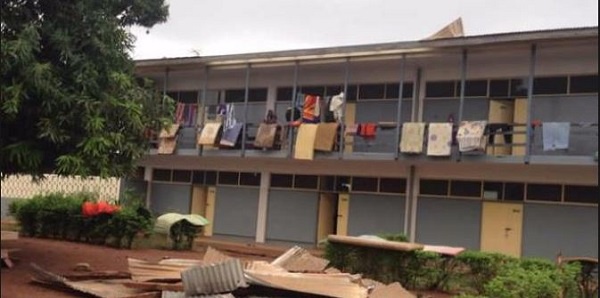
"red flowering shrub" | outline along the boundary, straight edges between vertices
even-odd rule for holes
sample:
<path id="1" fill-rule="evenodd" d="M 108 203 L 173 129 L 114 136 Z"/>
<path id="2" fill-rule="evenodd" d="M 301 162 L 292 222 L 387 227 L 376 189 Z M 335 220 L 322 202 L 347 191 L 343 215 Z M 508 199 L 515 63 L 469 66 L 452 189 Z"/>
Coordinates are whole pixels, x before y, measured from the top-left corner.
<path id="1" fill-rule="evenodd" d="M 101 201 L 97 202 L 87 202 L 83 203 L 82 208 L 82 215 L 85 217 L 92 217 L 96 216 L 100 214 L 113 214 L 121 209 L 119 206 L 110 204 L 105 201 Z"/>

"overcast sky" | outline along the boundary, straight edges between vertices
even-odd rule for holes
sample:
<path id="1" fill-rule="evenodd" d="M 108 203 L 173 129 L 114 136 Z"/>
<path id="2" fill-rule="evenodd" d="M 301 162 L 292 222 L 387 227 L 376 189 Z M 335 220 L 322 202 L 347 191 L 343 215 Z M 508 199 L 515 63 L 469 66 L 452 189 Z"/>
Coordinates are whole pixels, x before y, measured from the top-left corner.
<path id="1" fill-rule="evenodd" d="M 194 56 L 199 55 L 206 56 L 268 51 L 416 40 L 429 36 L 457 18 L 462 17 L 465 36 L 504 32 L 588 26 L 598 26 L 598 0 L 419 0 L 413 1 L 391 0 L 277 0 L 167 0 L 170 6 L 170 15 L 167 22 L 156 26 L 147 32 L 141 28 L 131 28 L 137 38 L 133 55 L 135 59 Z"/>

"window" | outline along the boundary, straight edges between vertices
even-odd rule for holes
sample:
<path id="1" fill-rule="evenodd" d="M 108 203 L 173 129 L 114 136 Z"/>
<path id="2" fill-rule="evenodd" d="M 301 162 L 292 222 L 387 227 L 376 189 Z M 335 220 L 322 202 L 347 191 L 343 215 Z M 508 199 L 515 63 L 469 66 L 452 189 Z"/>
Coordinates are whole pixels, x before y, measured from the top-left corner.
<path id="1" fill-rule="evenodd" d="M 261 173 L 251 173 L 244 172 L 240 173 L 240 178 L 239 183 L 240 185 L 249 186 L 260 186 L 261 177 Z"/>
<path id="2" fill-rule="evenodd" d="M 565 77 L 555 77 L 535 78 L 534 83 L 533 94 L 567 94 L 568 77 L 564 76 Z"/>
<path id="3" fill-rule="evenodd" d="M 295 175 L 294 178 L 294 188 L 311 189 L 317 189 L 318 187 L 318 176 L 310 175 Z"/>
<path id="4" fill-rule="evenodd" d="M 406 193 L 406 179 L 398 178 L 380 178 L 379 185 L 379 191 L 383 193 Z"/>
<path id="5" fill-rule="evenodd" d="M 183 170 L 173 170 L 172 179 L 172 181 L 177 182 L 184 182 L 189 183 L 191 180 L 191 175 L 192 175 L 191 171 Z"/>
<path id="6" fill-rule="evenodd" d="M 560 202 L 562 194 L 562 185 L 542 184 L 527 184 L 527 200 L 545 201 L 549 201 Z"/>
<path id="7" fill-rule="evenodd" d="M 474 197 L 481 198 L 481 186 L 482 186 L 480 181 L 451 181 L 450 194 L 451 196 L 466 197 Z"/>
<path id="8" fill-rule="evenodd" d="M 448 195 L 448 191 L 449 181 L 447 180 L 420 180 L 419 184 L 420 186 L 420 194 L 423 195 L 431 195 L 446 196 Z"/>
<path id="9" fill-rule="evenodd" d="M 483 97 L 487 96 L 488 81 L 486 80 L 469 80 L 465 81 L 465 96 L 468 97 Z M 460 83 L 459 81 L 459 87 L 457 88 L 460 88 Z"/>
<path id="10" fill-rule="evenodd" d="M 335 191 L 335 176 L 321 176 L 319 180 L 320 180 L 320 184 L 319 189 L 322 191 Z"/>
<path id="11" fill-rule="evenodd" d="M 385 97 L 385 84 L 361 84 L 359 87 L 359 98 L 362 99 L 384 99 Z"/>
<path id="12" fill-rule="evenodd" d="M 281 174 L 272 174 L 271 177 L 271 181 L 270 183 L 271 187 L 293 188 L 293 175 Z"/>
<path id="13" fill-rule="evenodd" d="M 597 186 L 583 186 L 569 185 L 565 185 L 564 198 L 565 202 L 588 203 L 597 205 L 600 199 L 600 188 Z"/>
<path id="14" fill-rule="evenodd" d="M 348 85 L 347 89 L 346 100 L 348 102 L 355 102 L 357 99 L 357 85 Z M 343 86 L 342 89 L 343 91 Z"/>
<path id="15" fill-rule="evenodd" d="M 388 83 L 390 84 L 386 84 L 385 97 L 387 99 L 396 99 L 398 98 L 399 90 L 399 83 Z M 404 83 L 403 86 L 403 97 L 401 98 L 412 98 L 413 90 L 413 84 L 409 82 L 410 83 Z"/>
<path id="16" fill-rule="evenodd" d="M 353 177 L 352 180 L 352 191 L 376 192 L 378 191 L 378 179 L 376 178 L 364 177 Z"/>
<path id="17" fill-rule="evenodd" d="M 490 80 L 489 87 L 489 96 L 493 98 L 493 97 L 500 98 L 509 97 L 509 80 Z"/>
<path id="18" fill-rule="evenodd" d="M 580 76 L 570 76 L 570 93 L 598 93 L 598 75 L 584 75 Z"/>
<path id="19" fill-rule="evenodd" d="M 239 173 L 237 172 L 219 172 L 218 175 L 218 184 L 229 185 L 238 185 L 239 181 Z"/>
<path id="20" fill-rule="evenodd" d="M 348 176 L 336 176 L 336 191 L 346 191 L 348 190 L 346 186 L 344 185 L 349 184 L 350 184 L 350 177 Z"/>
<path id="21" fill-rule="evenodd" d="M 206 171 L 205 174 L 205 184 L 208 185 L 216 185 L 217 179 L 217 172 L 215 171 Z"/>
<path id="22" fill-rule="evenodd" d="M 204 178 L 205 176 L 205 172 L 203 171 L 193 171 L 192 176 L 192 183 L 195 184 L 204 184 L 205 182 Z"/>
<path id="23" fill-rule="evenodd" d="M 504 200 L 509 201 L 523 201 L 524 199 L 525 189 L 525 185 L 522 183 L 505 183 L 504 194 Z"/>
<path id="24" fill-rule="evenodd" d="M 343 91 L 343 86 L 337 85 L 331 85 L 329 86 L 325 86 L 325 90 L 327 95 L 330 96 L 337 95 Z"/>
<path id="25" fill-rule="evenodd" d="M 483 189 L 483 197 L 484 199 L 495 200 L 501 200 L 503 197 L 504 190 L 504 186 L 502 182 L 484 182 Z"/>
<path id="26" fill-rule="evenodd" d="M 190 104 L 194 104 L 197 103 L 198 99 L 198 92 L 196 91 L 180 91 L 179 93 L 179 97 L 178 102 Z"/>
<path id="27" fill-rule="evenodd" d="M 277 88 L 277 95 L 276 100 L 279 101 L 291 101 L 293 97 L 293 87 L 279 87 L 281 88 Z"/>
<path id="28" fill-rule="evenodd" d="M 239 103 L 245 101 L 245 89 L 230 89 L 225 91 L 225 103 Z M 267 100 L 267 88 L 250 88 L 248 91 L 248 102 L 263 102 Z"/>
<path id="29" fill-rule="evenodd" d="M 323 96 L 325 91 L 325 87 L 323 86 L 303 86 L 302 88 L 301 86 L 300 92 L 304 94 L 311 95 L 319 96 Z"/>
<path id="30" fill-rule="evenodd" d="M 523 96 L 527 96 L 528 84 L 528 78 L 524 78 L 522 79 L 511 79 L 510 82 L 510 96 L 514 97 L 517 96 L 521 97 Z"/>
<path id="31" fill-rule="evenodd" d="M 158 181 L 171 181 L 171 176 L 172 172 L 171 170 L 163 169 L 154 169 L 153 172 L 153 180 Z"/>
<path id="32" fill-rule="evenodd" d="M 437 82 L 426 82 L 426 97 L 431 98 L 450 98 L 456 96 L 455 92 L 455 88 L 456 82 L 454 81 L 441 81 Z"/>

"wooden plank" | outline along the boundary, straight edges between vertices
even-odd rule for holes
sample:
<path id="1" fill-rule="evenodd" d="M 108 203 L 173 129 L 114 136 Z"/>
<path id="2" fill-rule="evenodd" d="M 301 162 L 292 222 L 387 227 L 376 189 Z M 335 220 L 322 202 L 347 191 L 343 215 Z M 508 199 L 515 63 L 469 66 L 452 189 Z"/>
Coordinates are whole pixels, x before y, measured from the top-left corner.
<path id="1" fill-rule="evenodd" d="M 325 269 L 329 263 L 329 261 L 318 257 L 312 256 L 307 250 L 297 246 L 290 249 L 270 263 L 283 268 L 291 272 L 314 272 L 323 273 Z"/>
<path id="2" fill-rule="evenodd" d="M 516 98 L 514 105 L 514 115 L 513 122 L 517 124 L 526 124 L 527 120 L 527 98 Z M 513 137 L 513 143 L 526 144 L 526 126 L 515 126 L 513 129 L 514 134 Z M 512 155 L 521 156 L 525 156 L 526 149 L 524 145 L 517 146 L 512 146 Z"/>
<path id="3" fill-rule="evenodd" d="M 128 288 L 132 288 L 149 291 L 183 291 L 183 285 L 181 282 L 173 283 L 146 282 L 129 281 L 123 281 L 122 284 Z"/>
<path id="4" fill-rule="evenodd" d="M 318 223 L 317 230 L 317 242 L 326 239 L 329 234 L 334 234 L 335 232 L 336 209 L 335 206 L 337 195 L 332 193 L 321 193 L 319 196 Z"/>
<path id="5" fill-rule="evenodd" d="M 252 270 L 246 270 L 246 275 L 249 282 L 254 284 L 279 289 L 317 295 L 321 295 L 331 297 L 350 298 L 357 297 L 355 298 L 367 297 L 368 290 L 355 282 L 356 277 L 349 274 L 313 274 L 291 273 L 282 273 L 264 272 Z"/>
<path id="6" fill-rule="evenodd" d="M 400 284 L 400 283 L 396 282 L 386 286 L 376 286 L 372 293 L 369 296 L 369 298 L 387 298 L 391 297 L 402 298 L 415 298 L 416 296 L 408 291 Z"/>
<path id="7" fill-rule="evenodd" d="M 399 242 L 383 240 L 379 240 L 367 239 L 358 237 L 335 235 L 328 235 L 328 241 L 335 243 L 339 243 L 357 246 L 369 247 L 383 249 L 387 250 L 404 251 L 422 250 L 424 246 L 421 244 L 405 242 Z"/>
<path id="8" fill-rule="evenodd" d="M 488 123 L 512 123 L 514 120 L 514 102 L 510 100 L 490 100 L 488 119 Z M 510 155 L 512 152 L 512 148 L 508 146 L 488 146 L 487 153 L 491 155 Z M 489 137 L 493 139 L 493 144 L 501 145 L 504 144 L 504 135 L 493 135 Z"/>
<path id="9" fill-rule="evenodd" d="M 347 127 L 354 124 L 355 123 L 356 115 L 356 104 L 354 103 L 349 103 L 347 102 L 345 107 L 344 116 L 344 123 L 345 127 Z M 344 143 L 347 144 L 353 144 L 354 140 L 354 136 L 349 135 L 345 135 L 344 138 Z M 344 148 L 344 153 L 352 153 L 353 151 L 353 146 L 351 145 L 346 145 Z"/>
<path id="10" fill-rule="evenodd" d="M 296 138 L 294 153 L 294 158 L 304 160 L 312 160 L 314 156 L 314 148 L 318 125 L 313 124 L 304 123 L 300 125 Z"/>
<path id="11" fill-rule="evenodd" d="M 215 264 L 223 262 L 232 259 L 232 258 L 217 250 L 210 246 L 209 246 L 206 251 L 203 258 L 203 262 L 206 264 Z"/>
<path id="12" fill-rule="evenodd" d="M 2 241 L 7 241 L 18 240 L 19 236 L 18 232 L 10 231 L 1 231 L 1 236 L 0 234 L 1 240 Z"/>

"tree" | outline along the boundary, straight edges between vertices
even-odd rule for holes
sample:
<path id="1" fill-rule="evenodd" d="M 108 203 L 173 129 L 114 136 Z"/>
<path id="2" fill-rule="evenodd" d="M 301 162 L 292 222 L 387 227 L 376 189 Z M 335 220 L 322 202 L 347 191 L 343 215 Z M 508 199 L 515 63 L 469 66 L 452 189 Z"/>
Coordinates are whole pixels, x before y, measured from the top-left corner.
<path id="1" fill-rule="evenodd" d="M 166 21 L 169 7 L 161 0 L 2 0 L 1 25 L 1 88 L 0 119 L 1 123 L 0 172 L 3 177 L 13 174 L 28 174 L 39 177 L 46 173 L 56 173 L 62 175 L 103 176 L 122 176 L 132 172 L 136 161 L 147 151 L 149 143 L 144 131 L 161 129 L 171 118 L 173 111 L 172 102 L 165 102 L 151 82 L 135 77 L 133 61 L 129 54 L 135 38 L 128 32 L 128 27 L 136 25 L 148 28 Z"/>

